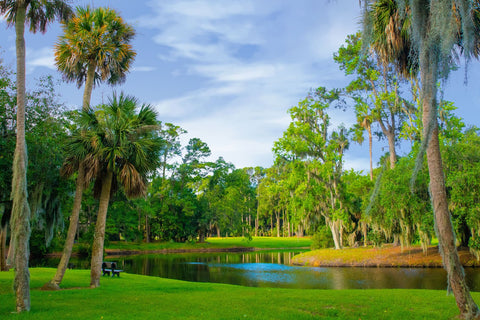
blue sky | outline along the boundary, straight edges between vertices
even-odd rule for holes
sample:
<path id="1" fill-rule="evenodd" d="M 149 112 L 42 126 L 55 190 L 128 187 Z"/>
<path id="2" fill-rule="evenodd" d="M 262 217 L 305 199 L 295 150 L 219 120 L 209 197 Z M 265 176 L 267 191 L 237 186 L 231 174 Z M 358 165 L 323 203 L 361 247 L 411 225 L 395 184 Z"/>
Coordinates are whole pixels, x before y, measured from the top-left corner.
<path id="1" fill-rule="evenodd" d="M 359 30 L 361 9 L 357 0 L 168 0 L 146 1 L 114 0 L 91 0 L 87 1 L 75 1 L 74 5 L 108 6 L 118 11 L 121 16 L 135 28 L 136 34 L 133 45 L 137 52 L 137 57 L 125 84 L 113 88 L 134 95 L 144 102 L 155 106 L 162 121 L 175 123 L 188 131 L 186 138 L 199 137 L 211 147 L 213 159 L 222 156 L 237 167 L 254 166 L 269 166 L 273 163 L 272 146 L 289 124 L 288 109 L 306 96 L 309 90 L 321 86 L 331 88 L 344 86 L 348 80 L 333 61 L 332 55 L 344 42 L 346 36 Z M 53 63 L 53 45 L 61 32 L 59 24 L 53 24 L 46 34 L 26 35 L 27 57 L 27 87 L 33 87 L 35 77 L 46 74 L 61 78 Z M 445 89 L 445 98 L 454 101 L 460 109 L 458 113 L 471 124 L 480 124 L 475 107 L 480 100 L 478 62 L 471 62 L 468 86 L 463 85 L 464 74 L 461 70 L 452 75 Z M 0 43 L 3 62 L 15 69 L 14 28 L 5 29 L 5 21 L 0 21 Z M 358 169 L 368 169 L 368 145 L 361 146 L 352 145 L 346 156 L 346 166 Z M 73 84 L 61 84 L 60 93 L 68 106 L 79 108 L 83 89 L 79 89 Z M 94 89 L 91 102 L 96 105 L 111 95 L 112 88 L 105 85 Z M 351 125 L 354 120 L 353 114 L 337 111 L 331 114 L 333 124 Z M 376 142 L 376 161 L 381 153 L 388 150 L 386 141 Z M 409 151 L 400 149 L 400 154 Z"/>

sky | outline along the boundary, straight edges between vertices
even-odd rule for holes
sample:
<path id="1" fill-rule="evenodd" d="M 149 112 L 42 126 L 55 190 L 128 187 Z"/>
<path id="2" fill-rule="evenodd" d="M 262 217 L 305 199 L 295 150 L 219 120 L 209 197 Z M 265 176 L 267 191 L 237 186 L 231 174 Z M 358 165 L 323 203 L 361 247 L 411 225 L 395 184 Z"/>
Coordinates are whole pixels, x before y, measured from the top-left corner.
<path id="1" fill-rule="evenodd" d="M 290 121 L 287 110 L 306 97 L 309 91 L 318 87 L 338 88 L 346 85 L 349 80 L 333 61 L 333 55 L 344 42 L 347 35 L 357 32 L 361 27 L 361 11 L 358 0 L 163 0 L 141 1 L 119 0 L 75 0 L 73 6 L 107 6 L 117 11 L 137 32 L 132 44 L 137 53 L 134 64 L 123 85 L 113 87 L 102 85 L 95 88 L 92 95 L 92 106 L 108 100 L 114 90 L 136 96 L 141 102 L 154 105 L 162 122 L 171 122 L 188 131 L 183 141 L 196 137 L 207 143 L 212 151 L 212 160 L 221 157 L 238 168 L 256 166 L 270 167 L 273 162 L 272 144 L 280 138 Z M 54 64 L 53 46 L 62 32 L 59 23 L 53 23 L 45 34 L 26 34 L 27 59 L 27 89 L 35 85 L 34 79 L 44 75 L 51 75 L 60 81 L 61 77 Z M 463 68 L 451 75 L 445 86 L 444 98 L 455 102 L 459 109 L 457 113 L 470 124 L 480 125 L 476 108 L 479 102 L 480 67 L 477 62 L 470 62 L 467 85 Z M 15 37 L 13 28 L 7 28 L 4 19 L 0 18 L 0 56 L 5 64 L 15 70 Z M 352 145 L 346 154 L 345 167 L 368 171 L 368 145 Z M 70 108 L 80 108 L 83 90 L 72 83 L 61 83 L 58 88 L 63 100 Z M 330 113 L 333 126 L 343 124 L 349 127 L 355 120 L 353 113 L 336 110 Z M 386 141 L 375 141 L 374 162 L 389 148 Z M 400 145 L 399 154 L 409 151 Z"/>

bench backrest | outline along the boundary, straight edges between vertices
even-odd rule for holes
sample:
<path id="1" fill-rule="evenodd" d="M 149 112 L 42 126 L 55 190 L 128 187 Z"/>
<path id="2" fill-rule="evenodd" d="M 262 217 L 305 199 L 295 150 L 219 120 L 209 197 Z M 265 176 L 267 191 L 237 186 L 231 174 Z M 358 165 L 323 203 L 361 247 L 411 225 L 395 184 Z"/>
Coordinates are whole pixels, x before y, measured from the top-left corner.
<path id="1" fill-rule="evenodd" d="M 102 270 L 105 269 L 110 269 L 114 270 L 116 267 L 116 263 L 114 262 L 103 262 L 102 265 Z"/>

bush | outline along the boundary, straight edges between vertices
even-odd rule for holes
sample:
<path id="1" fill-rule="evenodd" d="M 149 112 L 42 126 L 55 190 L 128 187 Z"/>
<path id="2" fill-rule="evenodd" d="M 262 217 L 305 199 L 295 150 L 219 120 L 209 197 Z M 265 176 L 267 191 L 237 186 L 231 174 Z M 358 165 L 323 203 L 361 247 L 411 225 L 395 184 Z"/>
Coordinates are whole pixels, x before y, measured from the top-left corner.
<path id="1" fill-rule="evenodd" d="M 318 228 L 316 233 L 312 236 L 312 241 L 311 248 L 312 250 L 324 248 L 329 248 L 334 246 L 334 243 L 331 232 L 328 228 L 327 226 L 322 226 Z"/>
<path id="2" fill-rule="evenodd" d="M 76 250 L 79 257 L 86 258 L 91 258 L 91 254 L 92 250 L 91 245 L 88 243 L 81 243 L 77 246 L 77 250 Z"/>
<path id="3" fill-rule="evenodd" d="M 368 233 L 368 239 L 373 243 L 375 247 L 381 247 L 384 242 L 385 244 L 385 238 L 382 232 L 375 230 L 373 230 Z"/>
<path id="4" fill-rule="evenodd" d="M 471 237 L 469 240 L 469 247 L 470 251 L 477 259 L 477 261 L 480 261 L 480 238 L 476 237 Z"/>

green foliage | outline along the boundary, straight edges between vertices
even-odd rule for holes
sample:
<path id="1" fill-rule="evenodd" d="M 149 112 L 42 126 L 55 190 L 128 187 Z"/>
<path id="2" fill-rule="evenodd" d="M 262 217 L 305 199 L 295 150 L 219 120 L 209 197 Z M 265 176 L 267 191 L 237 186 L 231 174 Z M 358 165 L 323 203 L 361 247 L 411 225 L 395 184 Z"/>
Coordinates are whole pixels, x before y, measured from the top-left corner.
<path id="1" fill-rule="evenodd" d="M 316 232 L 312 237 L 312 241 L 311 248 L 313 250 L 325 248 L 329 248 L 334 247 L 334 244 L 331 233 L 327 226 L 323 226 L 319 228 L 318 228 Z"/>
<path id="2" fill-rule="evenodd" d="M 450 201 L 450 208 L 457 237 L 458 242 L 463 246 L 470 246 L 469 241 L 470 237 L 479 235 L 480 225 L 480 200 L 479 196 L 480 188 L 480 138 L 478 128 L 469 128 L 457 139 L 452 140 L 450 135 L 445 138 L 446 144 L 443 148 L 444 165 L 446 174 L 446 184 Z"/>
<path id="3" fill-rule="evenodd" d="M 292 120 L 288 128 L 280 139 L 274 145 L 274 149 L 277 159 L 263 183 L 265 184 L 264 191 L 259 188 L 259 193 L 271 203 L 264 205 L 260 200 L 259 208 L 265 207 L 267 212 L 271 212 L 277 215 L 277 222 L 280 211 L 288 212 L 297 221 L 300 233 L 308 227 L 316 226 L 320 220 L 326 221 L 331 229 L 336 248 L 340 248 L 340 230 L 342 226 L 349 223 L 350 215 L 346 207 L 345 185 L 342 180 L 343 170 L 343 155 L 349 144 L 348 138 L 349 134 L 348 130 L 342 126 L 335 130 L 329 128 L 330 118 L 327 113 L 328 108 L 337 104 L 339 100 L 339 90 L 333 90 L 329 91 L 321 87 L 289 110 Z"/>
<path id="4" fill-rule="evenodd" d="M 346 75 L 353 75 L 353 79 L 343 90 L 347 96 L 353 100 L 357 122 L 354 128 L 354 140 L 362 144 L 364 131 L 368 131 L 370 148 L 372 143 L 372 135 L 387 139 L 389 146 L 391 168 L 395 167 L 396 157 L 396 144 L 401 136 L 398 135 L 406 119 L 412 116 L 415 110 L 400 96 L 402 83 L 395 71 L 395 65 L 381 62 L 379 56 L 362 49 L 362 35 L 358 33 L 347 37 L 345 45 L 340 47 L 339 51 L 334 54 L 334 59 L 339 65 L 340 69 L 344 71 Z M 390 2 L 394 1 L 388 0 L 375 3 Z"/>
<path id="5" fill-rule="evenodd" d="M 375 247 L 381 247 L 384 242 L 385 244 L 385 238 L 384 233 L 378 230 L 371 230 L 373 231 L 369 232 L 368 237 L 369 241 L 372 242 Z"/>
<path id="6" fill-rule="evenodd" d="M 43 77 L 38 80 L 35 89 L 27 93 L 26 100 L 26 139 L 28 147 L 28 156 L 27 189 L 29 193 L 29 204 L 32 214 L 32 226 L 38 231 L 43 231 L 43 245 L 38 240 L 37 234 L 31 243 L 41 251 L 45 251 L 57 230 L 62 230 L 63 224 L 62 207 L 67 206 L 70 201 L 68 193 L 71 189 L 71 184 L 67 181 L 60 178 L 59 171 L 64 155 L 61 147 L 67 135 L 65 126 L 66 120 L 63 114 L 65 108 L 59 101 L 59 97 L 55 90 L 55 85 L 51 77 Z M 5 205 L 10 201 L 13 156 L 15 145 L 15 108 L 16 100 L 14 83 L 9 71 L 0 66 L 0 146 L 2 152 L 0 156 L 0 203 Z M 5 223 L 9 219 L 4 219 Z"/>

